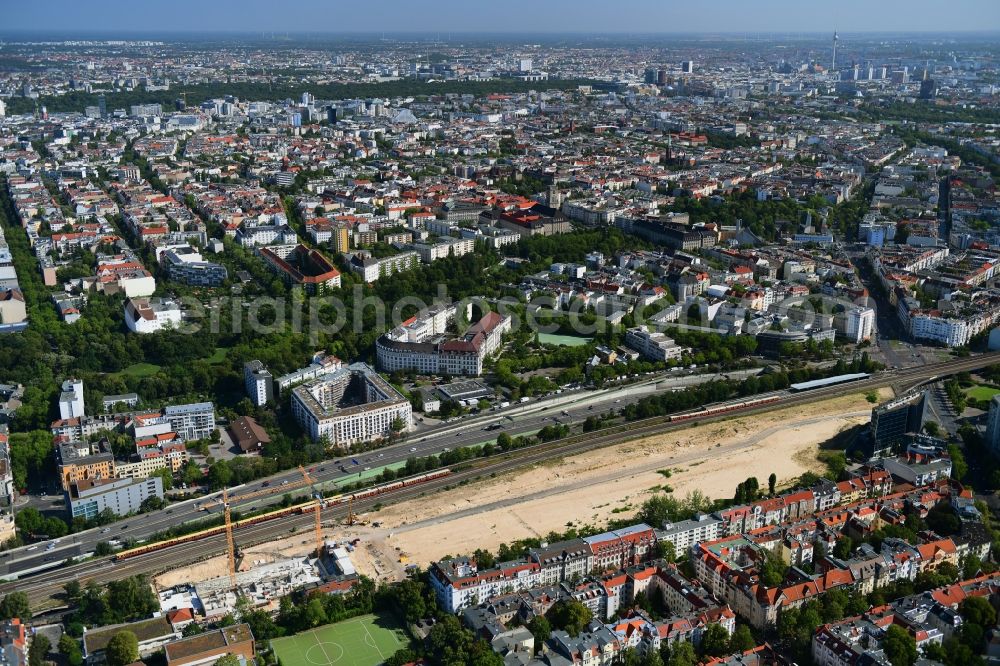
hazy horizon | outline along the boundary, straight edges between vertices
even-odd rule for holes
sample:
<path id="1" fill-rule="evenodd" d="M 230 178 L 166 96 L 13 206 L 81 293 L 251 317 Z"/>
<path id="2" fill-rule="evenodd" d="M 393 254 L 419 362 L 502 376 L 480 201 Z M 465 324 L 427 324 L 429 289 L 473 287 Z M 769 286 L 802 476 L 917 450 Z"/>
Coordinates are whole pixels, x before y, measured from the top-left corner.
<path id="1" fill-rule="evenodd" d="M 621 5 L 593 0 L 509 0 L 503 4 L 482 5 L 454 0 L 427 0 L 421 3 L 385 0 L 369 5 L 343 5 L 322 0 L 298 0 L 275 11 L 276 4 L 262 0 L 224 0 L 210 4 L 186 0 L 174 0 L 165 13 L 161 4 L 132 3 L 125 8 L 118 2 L 95 0 L 86 3 L 53 0 L 45 3 L 19 3 L 6 6 L 3 33 L 130 34 L 247 34 L 251 33 L 344 34 L 377 34 L 381 32 L 412 35 L 454 32 L 467 35 L 678 34 L 799 34 L 820 35 L 837 30 L 843 34 L 966 33 L 988 34 L 1000 31 L 1000 3 L 995 0 L 953 0 L 946 4 L 929 0 L 844 0 L 834 5 L 817 5 L 812 8 L 786 0 L 717 0 L 709 6 L 665 0 L 635 0 L 623 11 Z"/>

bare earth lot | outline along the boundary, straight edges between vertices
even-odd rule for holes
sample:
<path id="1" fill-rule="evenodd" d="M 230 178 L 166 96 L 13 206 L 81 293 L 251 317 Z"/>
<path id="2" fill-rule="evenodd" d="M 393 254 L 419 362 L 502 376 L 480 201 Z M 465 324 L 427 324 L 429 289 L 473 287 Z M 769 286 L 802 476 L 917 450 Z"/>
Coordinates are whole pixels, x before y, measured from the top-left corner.
<path id="1" fill-rule="evenodd" d="M 731 496 L 738 482 L 755 475 L 765 487 L 768 474 L 776 473 L 779 487 L 806 471 L 823 469 L 816 457 L 819 444 L 845 429 L 869 421 L 871 406 L 861 393 L 823 402 L 717 423 L 633 441 L 432 495 L 364 516 L 381 522 L 381 527 L 328 525 L 326 537 L 338 540 L 360 537 L 362 541 L 351 556 L 359 572 L 377 579 L 398 579 L 407 563 L 423 566 L 445 555 L 467 553 L 477 548 L 495 549 L 500 543 L 564 530 L 569 525 L 601 525 L 610 518 L 631 516 L 646 497 L 666 483 L 679 498 L 696 488 L 711 497 Z M 225 574 L 225 559 L 221 557 L 174 571 L 156 580 L 161 586 Z M 303 554 L 312 547 L 305 533 L 248 550 L 247 562 L 264 559 L 274 553 Z M 657 471 L 671 469 L 669 480 Z M 885 388 L 879 401 L 892 396 Z"/>

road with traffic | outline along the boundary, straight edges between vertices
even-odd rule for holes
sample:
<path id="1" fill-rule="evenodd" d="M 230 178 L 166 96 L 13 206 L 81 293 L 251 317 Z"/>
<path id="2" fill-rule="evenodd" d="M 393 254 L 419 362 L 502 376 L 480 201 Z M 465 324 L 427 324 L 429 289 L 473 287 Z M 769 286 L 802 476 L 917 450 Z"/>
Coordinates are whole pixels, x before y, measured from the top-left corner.
<path id="1" fill-rule="evenodd" d="M 662 416 L 620 425 L 604 431 L 571 436 L 565 439 L 477 461 L 472 467 L 440 480 L 359 502 L 353 508 L 362 512 L 377 503 L 396 503 L 462 481 L 530 466 L 549 459 L 578 453 L 636 438 L 688 427 L 692 422 L 672 423 Z M 115 564 L 111 558 L 100 558 L 80 563 L 63 565 L 46 572 L 44 576 L 24 576 L 19 580 L 0 585 L 0 594 L 23 589 L 35 600 L 51 599 L 68 580 L 94 580 L 104 582 L 135 573 L 152 574 L 224 552 L 226 540 L 218 535 L 203 540 L 167 548 Z M 919 367 L 888 371 L 858 382 L 827 387 L 799 393 L 783 392 L 780 401 L 739 415 L 808 403 L 891 384 L 912 386 L 955 373 L 974 370 L 1000 361 L 1000 351 Z M 398 460 L 413 455 L 428 455 L 462 442 L 484 441 L 483 425 L 506 417 L 490 414 L 453 428 L 453 434 L 446 433 L 451 424 L 443 425 L 431 435 L 419 435 L 416 442 L 404 443 L 381 451 L 384 461 L 390 456 Z M 297 528 L 309 525 L 313 518 L 306 514 L 258 524 L 238 530 L 238 540 L 245 545 L 278 538 Z M 583 394 L 565 397 L 566 417 L 559 411 L 563 421 L 585 418 L 592 406 L 638 399 L 642 395 L 637 392 L 624 398 L 615 397 L 616 393 L 605 395 Z M 178 514 L 179 505 L 148 518 L 154 526 L 144 528 L 147 516 L 131 520 L 118 531 L 137 533 L 149 528 L 154 531 L 178 522 L 182 517 L 205 515 L 192 505 Z M 235 490 L 235 497 L 247 496 L 270 487 L 277 481 L 279 487 L 286 487 L 302 478 L 298 471 L 283 473 L 265 482 L 256 482 Z M 318 464 L 313 473 L 322 483 L 353 478 L 357 474 L 340 472 L 340 466 L 351 461 L 347 459 Z M 553 407 L 543 406 L 536 412 L 525 409 L 516 429 L 527 428 L 530 422 L 536 428 L 559 417 L 550 415 Z M 108 534 L 87 535 L 72 547 L 86 554 L 87 544 L 106 538 Z M 342 505 L 327 510 L 326 519 L 342 515 L 347 510 Z M 731 418 L 732 414 L 698 420 L 704 422 Z M 252 506 L 261 500 L 258 496 L 239 506 Z M 707 450 L 706 458 L 716 453 Z"/>
<path id="2" fill-rule="evenodd" d="M 669 373 L 656 375 L 631 384 L 594 391 L 561 392 L 547 398 L 427 427 L 418 427 L 401 442 L 377 450 L 315 464 L 306 470 L 313 484 L 305 484 L 300 470 L 293 469 L 228 490 L 231 509 L 246 511 L 280 503 L 285 494 L 308 495 L 312 488 L 326 491 L 376 475 L 384 467 L 402 465 L 409 457 L 425 457 L 458 447 L 477 445 L 494 440 L 502 431 L 511 436 L 534 434 L 544 426 L 559 423 L 574 424 L 613 408 L 620 408 L 656 391 L 675 390 L 724 377 L 739 379 L 761 372 L 757 368 L 735 371 L 724 375 Z M 176 525 L 222 515 L 221 494 L 217 492 L 173 504 L 163 509 L 124 519 L 106 526 L 72 534 L 58 540 L 40 543 L 0 553 L 0 579 L 26 575 L 55 567 L 70 558 L 92 553 L 99 542 L 141 542 Z"/>

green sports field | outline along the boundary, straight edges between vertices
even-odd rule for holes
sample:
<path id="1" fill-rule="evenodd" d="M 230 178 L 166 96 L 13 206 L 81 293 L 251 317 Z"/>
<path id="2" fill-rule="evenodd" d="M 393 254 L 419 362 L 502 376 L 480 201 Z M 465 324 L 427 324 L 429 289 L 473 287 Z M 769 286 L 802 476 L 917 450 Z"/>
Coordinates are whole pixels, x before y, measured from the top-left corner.
<path id="1" fill-rule="evenodd" d="M 994 395 L 1000 393 L 1000 390 L 989 386 L 981 385 L 977 385 L 968 389 L 966 392 L 969 397 L 982 401 L 990 401 Z"/>
<path id="2" fill-rule="evenodd" d="M 271 645 L 281 666 L 377 666 L 409 642 L 403 630 L 395 623 L 381 617 L 366 615 L 335 624 L 326 625 L 291 636 L 272 640 Z"/>

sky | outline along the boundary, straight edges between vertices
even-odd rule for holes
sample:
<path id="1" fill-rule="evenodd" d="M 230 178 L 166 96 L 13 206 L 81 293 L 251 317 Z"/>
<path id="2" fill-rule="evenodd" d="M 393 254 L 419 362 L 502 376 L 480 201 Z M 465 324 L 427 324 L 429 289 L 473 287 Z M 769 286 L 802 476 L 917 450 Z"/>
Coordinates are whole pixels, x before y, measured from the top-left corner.
<path id="1" fill-rule="evenodd" d="M 1 31 L 154 33 L 188 31 L 237 32 L 451 32 L 567 33 L 786 32 L 893 32 L 1000 31 L 1000 0 L 741 0 L 228 0 L 0 0 Z"/>

